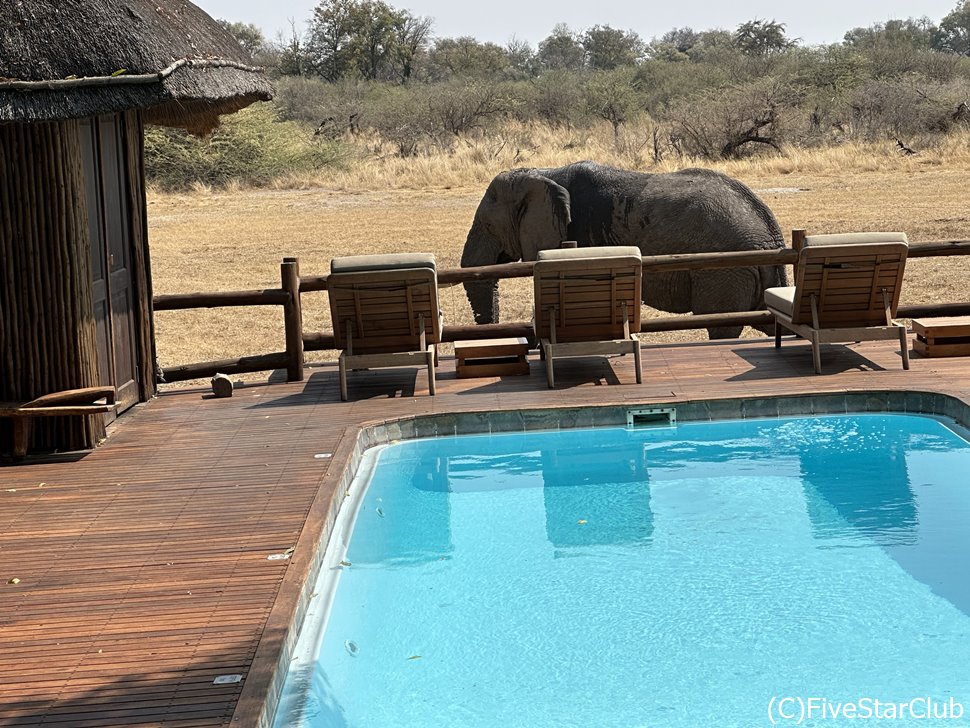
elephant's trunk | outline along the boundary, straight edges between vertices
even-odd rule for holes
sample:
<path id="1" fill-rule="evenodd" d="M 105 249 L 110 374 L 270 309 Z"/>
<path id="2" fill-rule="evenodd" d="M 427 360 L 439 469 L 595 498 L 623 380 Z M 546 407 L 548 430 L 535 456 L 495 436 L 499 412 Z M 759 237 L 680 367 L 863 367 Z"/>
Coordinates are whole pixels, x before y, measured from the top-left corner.
<path id="1" fill-rule="evenodd" d="M 499 323 L 500 305 L 497 280 L 486 282 L 467 282 L 463 284 L 468 299 L 471 306 L 476 324 Z"/>
<path id="2" fill-rule="evenodd" d="M 483 282 L 465 282 L 464 287 L 473 312 L 476 324 L 499 323 L 500 306 L 497 281 L 485 281 Z M 481 234 L 474 224 L 465 243 L 461 260 L 461 267 L 472 267 L 490 265 L 510 261 L 499 245 L 491 236 Z"/>

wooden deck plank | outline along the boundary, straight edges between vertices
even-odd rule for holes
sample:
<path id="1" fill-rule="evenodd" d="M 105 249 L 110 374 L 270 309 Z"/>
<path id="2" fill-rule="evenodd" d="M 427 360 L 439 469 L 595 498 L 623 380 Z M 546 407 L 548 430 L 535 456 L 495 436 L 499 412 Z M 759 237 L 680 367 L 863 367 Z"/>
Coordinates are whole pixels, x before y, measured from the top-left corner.
<path id="1" fill-rule="evenodd" d="M 530 375 L 502 378 L 457 379 L 453 360 L 442 358 L 436 397 L 426 396 L 427 376 L 419 368 L 357 372 L 350 384 L 351 402 L 340 402 L 335 365 L 310 366 L 304 383 L 240 386 L 229 399 L 213 399 L 196 390 L 164 395 L 119 419 L 103 447 L 73 460 L 56 457 L 0 469 L 0 726 L 125 726 L 247 726 L 254 720 L 246 684 L 263 685 L 272 668 L 264 658 L 281 639 L 274 617 L 293 607 L 292 561 L 267 559 L 297 545 L 317 496 L 326 502 L 333 494 L 321 485 L 345 467 L 360 423 L 433 413 L 665 402 L 856 391 L 864 389 L 942 391 L 970 402 L 970 358 L 928 359 L 913 356 L 912 370 L 904 372 L 890 343 L 823 347 L 826 375 L 814 376 L 809 345 L 789 340 L 777 351 L 769 339 L 643 347 L 644 384 L 632 385 L 632 357 L 563 359 L 557 366 L 557 390 L 546 390 L 543 365 L 533 356 Z M 214 685 L 216 676 L 243 674 L 242 684 Z"/>

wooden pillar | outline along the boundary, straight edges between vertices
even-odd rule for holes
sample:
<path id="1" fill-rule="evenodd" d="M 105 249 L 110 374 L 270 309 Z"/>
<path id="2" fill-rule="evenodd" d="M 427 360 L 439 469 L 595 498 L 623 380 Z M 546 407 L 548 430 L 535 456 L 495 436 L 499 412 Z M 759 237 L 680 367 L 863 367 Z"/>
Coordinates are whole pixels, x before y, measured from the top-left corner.
<path id="1" fill-rule="evenodd" d="M 144 129 L 139 110 L 132 110 L 124 114 L 126 143 L 129 221 L 132 241 L 132 256 L 131 265 L 133 304 L 137 311 L 135 335 L 140 388 L 140 400 L 147 401 L 156 394 L 156 360 L 154 322 L 152 304 L 153 299 L 147 221 L 147 206 L 144 167 Z"/>
<path id="2" fill-rule="evenodd" d="M 287 362 L 287 381 L 302 381 L 304 377 L 304 351 L 299 269 L 298 258 L 283 258 L 281 266 L 281 288 L 289 294 L 289 299 L 284 306 L 284 319 Z"/>
<path id="3" fill-rule="evenodd" d="M 0 400 L 25 401 L 53 392 L 97 385 L 97 343 L 92 308 L 90 246 L 78 123 L 0 124 Z M 90 448 L 105 434 L 101 417 L 50 418 L 34 424 L 31 445 L 42 450 Z M 6 422 L 0 449 L 5 449 L 10 426 Z"/>

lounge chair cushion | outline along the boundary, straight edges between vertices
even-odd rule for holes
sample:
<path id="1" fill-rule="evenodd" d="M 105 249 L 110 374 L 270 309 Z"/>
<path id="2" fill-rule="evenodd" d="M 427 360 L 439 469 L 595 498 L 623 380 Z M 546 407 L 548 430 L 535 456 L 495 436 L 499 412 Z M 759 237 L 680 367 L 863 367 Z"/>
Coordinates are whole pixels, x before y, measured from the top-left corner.
<path id="1" fill-rule="evenodd" d="M 435 256 L 430 253 L 398 253 L 394 254 L 362 255 L 339 257 L 331 260 L 331 273 L 371 272 L 375 271 L 405 269 L 428 268 L 435 270 Z"/>
<path id="2" fill-rule="evenodd" d="M 537 261 L 583 259 L 590 258 L 641 257 L 641 250 L 635 246 L 597 246 L 599 247 L 567 248 L 544 250 L 539 252 Z"/>
<path id="3" fill-rule="evenodd" d="M 871 233 L 847 233 L 814 235 L 805 237 L 805 246 L 813 246 L 860 244 L 867 244 L 897 242 L 908 243 L 907 234 L 900 232 L 875 232 Z"/>
<path id="4" fill-rule="evenodd" d="M 793 311 L 793 306 L 796 286 L 790 286 L 788 287 L 777 287 L 769 288 L 764 291 L 764 296 L 766 304 L 769 308 L 776 310 L 786 315 L 791 316 Z"/>

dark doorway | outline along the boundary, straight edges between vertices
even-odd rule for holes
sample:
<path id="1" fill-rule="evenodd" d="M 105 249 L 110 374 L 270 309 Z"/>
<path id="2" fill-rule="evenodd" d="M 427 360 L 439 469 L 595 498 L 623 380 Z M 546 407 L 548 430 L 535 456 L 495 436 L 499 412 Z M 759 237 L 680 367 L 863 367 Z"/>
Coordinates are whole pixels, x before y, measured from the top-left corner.
<path id="1" fill-rule="evenodd" d="M 91 246 L 91 265 L 94 313 L 97 330 L 100 383 L 116 387 L 119 414 L 139 400 L 134 297 L 131 272 L 133 239 L 128 212 L 129 171 L 126 164 L 126 135 L 123 120 L 119 115 L 108 115 L 81 121 L 81 148 L 84 166 Z"/>

